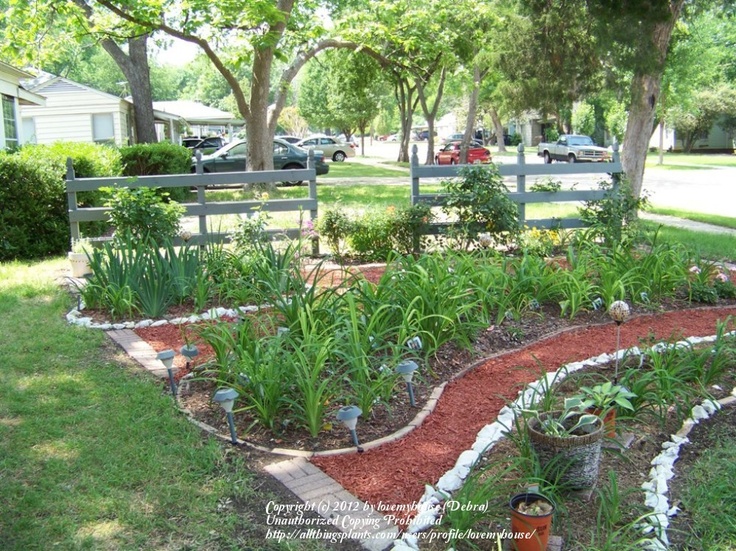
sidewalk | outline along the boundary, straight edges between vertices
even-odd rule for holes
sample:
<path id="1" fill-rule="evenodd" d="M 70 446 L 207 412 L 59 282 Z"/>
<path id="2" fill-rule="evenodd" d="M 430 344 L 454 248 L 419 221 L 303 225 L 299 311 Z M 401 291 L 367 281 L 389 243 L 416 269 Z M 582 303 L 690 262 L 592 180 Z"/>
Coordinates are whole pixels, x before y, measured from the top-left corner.
<path id="1" fill-rule="evenodd" d="M 640 211 L 639 215 L 641 219 L 661 224 L 666 226 L 670 226 L 688 230 L 710 233 L 731 235 L 736 237 L 736 229 L 733 229 L 689 220 L 666 215 L 662 215 Z"/>

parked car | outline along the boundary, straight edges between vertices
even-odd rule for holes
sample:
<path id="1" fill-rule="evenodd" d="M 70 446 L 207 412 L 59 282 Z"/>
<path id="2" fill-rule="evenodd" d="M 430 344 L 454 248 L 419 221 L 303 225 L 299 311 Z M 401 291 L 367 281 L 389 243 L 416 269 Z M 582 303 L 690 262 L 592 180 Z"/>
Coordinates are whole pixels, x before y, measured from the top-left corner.
<path id="1" fill-rule="evenodd" d="M 460 151 L 462 142 L 458 141 L 454 141 L 445 145 L 435 156 L 435 162 L 439 165 L 448 164 L 453 165 L 459 163 Z M 492 159 L 490 151 L 484 147 L 472 146 L 468 148 L 468 164 L 490 163 Z"/>
<path id="2" fill-rule="evenodd" d="M 237 140 L 209 155 L 202 156 L 203 171 L 207 173 L 218 172 L 234 172 L 246 170 L 246 140 Z M 274 169 L 279 170 L 303 169 L 307 167 L 308 151 L 275 137 L 273 143 L 273 159 Z M 324 156 L 321 152 L 314 152 L 316 175 L 323 175 L 329 173 L 329 166 L 325 163 Z M 303 181 L 288 181 L 287 183 L 298 186 Z M 196 159 L 192 161 L 192 172 L 196 171 Z"/>
<path id="3" fill-rule="evenodd" d="M 454 133 L 449 136 L 444 142 L 447 143 L 458 141 L 462 142 L 464 135 L 463 133 Z M 474 138 L 470 142 L 471 146 L 483 147 L 483 142 Z"/>
<path id="4" fill-rule="evenodd" d="M 302 140 L 302 138 L 295 136 L 286 135 L 282 135 L 280 136 L 274 136 L 277 138 L 292 144 L 295 144 Z"/>
<path id="5" fill-rule="evenodd" d="M 550 164 L 554 160 L 572 163 L 579 162 L 609 162 L 611 158 L 609 151 L 605 148 L 597 146 L 591 137 L 582 135 L 566 135 L 564 134 L 559 136 L 557 142 L 553 143 L 541 142 L 538 146 L 538 156 L 543 157 L 545 163 Z"/>
<path id="6" fill-rule="evenodd" d="M 300 141 L 296 145 L 305 149 L 321 150 L 324 154 L 325 158 L 329 158 L 336 162 L 343 162 L 346 158 L 355 156 L 355 152 L 352 146 L 346 142 L 342 142 L 333 137 L 327 136 L 313 136 Z"/>
<path id="7" fill-rule="evenodd" d="M 203 150 L 206 152 L 212 152 L 226 145 L 224 138 L 217 136 L 204 137 L 194 136 L 182 138 L 182 145 L 193 150 Z"/>

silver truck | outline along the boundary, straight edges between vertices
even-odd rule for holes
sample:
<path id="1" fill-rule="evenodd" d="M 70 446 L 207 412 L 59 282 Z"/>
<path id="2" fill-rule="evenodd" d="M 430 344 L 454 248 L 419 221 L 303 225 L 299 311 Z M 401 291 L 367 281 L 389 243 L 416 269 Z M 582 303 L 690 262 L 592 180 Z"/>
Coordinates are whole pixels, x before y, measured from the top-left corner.
<path id="1" fill-rule="evenodd" d="M 560 135 L 556 143 L 547 143 L 543 142 L 538 145 L 538 156 L 543 157 L 545 163 L 549 164 L 554 160 L 572 163 L 579 162 L 606 162 L 610 161 L 610 154 L 607 148 L 596 146 L 593 140 L 589 136 L 579 135 L 570 135 L 564 134 Z"/>

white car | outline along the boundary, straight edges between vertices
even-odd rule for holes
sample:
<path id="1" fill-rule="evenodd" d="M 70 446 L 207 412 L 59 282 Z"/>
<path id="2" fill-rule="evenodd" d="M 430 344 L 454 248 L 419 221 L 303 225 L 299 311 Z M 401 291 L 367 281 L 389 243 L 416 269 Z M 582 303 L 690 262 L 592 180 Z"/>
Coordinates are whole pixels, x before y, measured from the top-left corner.
<path id="1" fill-rule="evenodd" d="M 344 142 L 342 142 L 331 136 L 313 136 L 300 141 L 296 145 L 302 148 L 323 151 L 325 159 L 331 159 L 336 162 L 343 162 L 346 158 L 355 156 L 354 145 Z"/>

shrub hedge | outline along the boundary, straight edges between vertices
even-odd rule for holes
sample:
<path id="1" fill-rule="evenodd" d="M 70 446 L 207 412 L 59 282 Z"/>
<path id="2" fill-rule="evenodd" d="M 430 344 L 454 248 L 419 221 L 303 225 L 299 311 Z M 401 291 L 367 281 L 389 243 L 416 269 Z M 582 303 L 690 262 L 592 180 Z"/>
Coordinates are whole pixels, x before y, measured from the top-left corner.
<path id="1" fill-rule="evenodd" d="M 57 142 L 49 145 L 26 145 L 13 153 L 5 152 L 0 153 L 0 203 L 3 207 L 0 217 L 0 261 L 19 259 L 31 259 L 62 254 L 69 250 L 70 236 L 65 193 L 66 162 L 71 157 L 76 178 L 149 175 L 156 174 L 188 174 L 191 166 L 191 152 L 186 148 L 169 143 L 141 144 L 119 149 L 105 145 L 77 142 Z M 101 192 L 84 192 L 78 194 L 79 207 L 102 206 L 109 197 Z M 101 222 L 83 224 L 82 233 L 87 237 L 98 236 L 107 232 L 109 224 Z M 185 201 L 191 192 L 185 189 L 170 189 L 172 200 Z"/>
<path id="2" fill-rule="evenodd" d="M 69 249 L 70 238 L 63 178 L 59 178 L 58 167 L 47 159 L 31 160 L 16 154 L 1 153 L 0 158 L 0 203 L 4 207 L 0 211 L 0 261 L 19 259 L 32 259 L 59 254 Z"/>
<path id="3" fill-rule="evenodd" d="M 121 148 L 120 152 L 123 169 L 123 175 L 128 176 L 162 175 L 169 174 L 190 174 L 192 154 L 190 150 L 185 147 L 168 142 L 151 144 L 138 144 Z M 162 191 L 168 193 L 169 199 L 179 202 L 186 202 L 190 199 L 191 193 L 187 188 L 170 188 Z"/>

